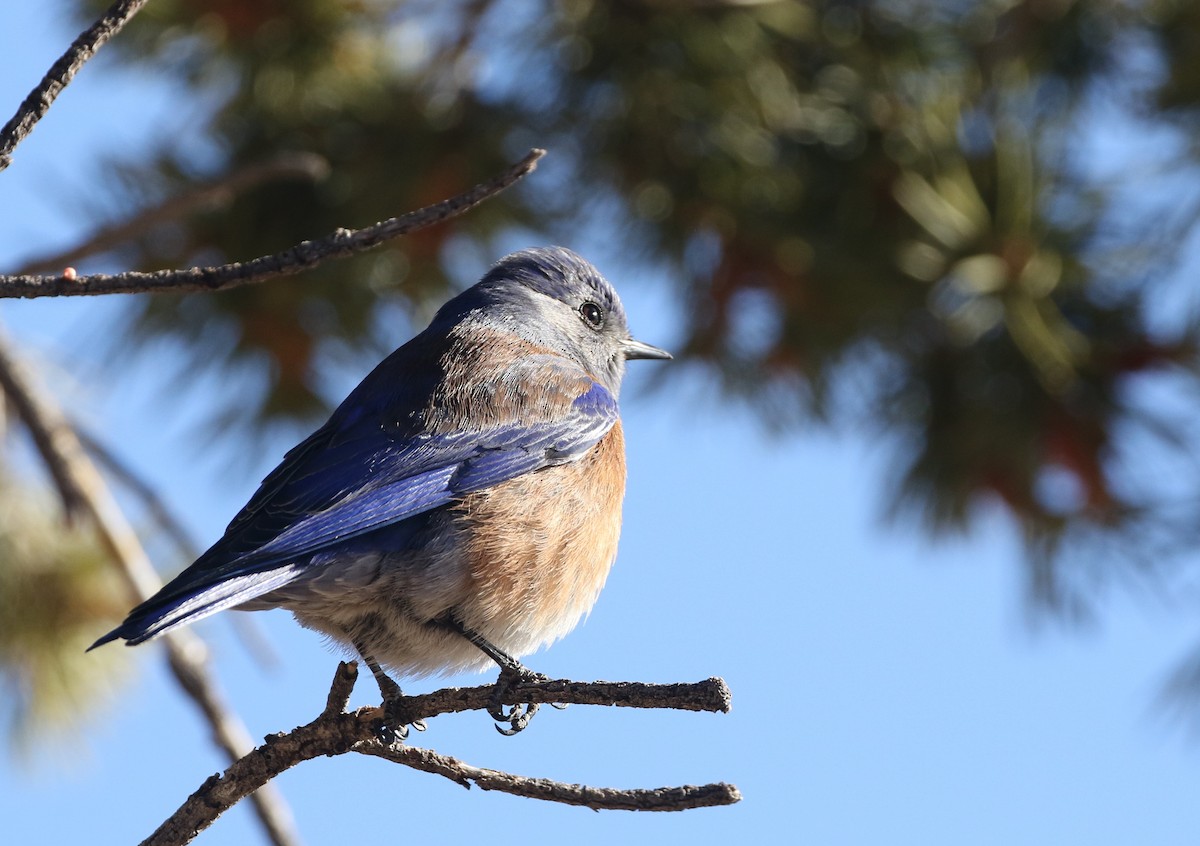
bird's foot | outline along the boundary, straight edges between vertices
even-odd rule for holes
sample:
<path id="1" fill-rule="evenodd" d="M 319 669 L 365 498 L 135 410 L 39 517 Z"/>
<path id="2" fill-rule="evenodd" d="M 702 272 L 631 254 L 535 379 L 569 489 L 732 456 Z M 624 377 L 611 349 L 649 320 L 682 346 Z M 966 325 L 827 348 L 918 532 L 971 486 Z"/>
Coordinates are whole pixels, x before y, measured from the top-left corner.
<path id="1" fill-rule="evenodd" d="M 398 741 L 402 742 L 408 738 L 410 727 L 418 731 L 426 731 L 426 726 L 423 720 L 410 718 L 406 711 L 404 700 L 405 698 L 399 685 L 387 675 L 379 674 L 377 678 L 383 699 L 383 716 L 376 728 L 376 733 L 379 740 L 388 745 Z"/>
<path id="2" fill-rule="evenodd" d="M 504 701 L 518 685 L 530 682 L 541 682 L 550 681 L 547 676 L 530 670 L 519 664 L 514 668 L 503 668 L 489 698 L 488 713 L 498 723 L 495 727 L 501 735 L 512 736 L 525 729 L 539 709 L 539 703 L 515 704 L 506 709 Z M 505 722 L 509 728 L 501 727 Z"/>

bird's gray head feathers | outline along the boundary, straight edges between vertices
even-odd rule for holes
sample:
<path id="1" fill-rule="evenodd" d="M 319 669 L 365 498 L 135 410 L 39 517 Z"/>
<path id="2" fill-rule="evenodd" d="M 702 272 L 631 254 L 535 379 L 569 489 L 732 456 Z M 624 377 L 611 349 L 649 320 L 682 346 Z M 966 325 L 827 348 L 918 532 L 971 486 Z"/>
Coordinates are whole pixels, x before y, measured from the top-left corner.
<path id="1" fill-rule="evenodd" d="M 616 292 L 593 265 L 571 251 L 557 246 L 524 250 L 505 257 L 492 267 L 479 283 L 446 304 L 435 319 L 434 324 L 470 320 L 516 334 L 531 342 L 554 350 L 571 359 L 616 396 L 622 379 L 626 360 L 638 358 L 670 358 L 666 352 L 630 337 L 625 311 Z"/>

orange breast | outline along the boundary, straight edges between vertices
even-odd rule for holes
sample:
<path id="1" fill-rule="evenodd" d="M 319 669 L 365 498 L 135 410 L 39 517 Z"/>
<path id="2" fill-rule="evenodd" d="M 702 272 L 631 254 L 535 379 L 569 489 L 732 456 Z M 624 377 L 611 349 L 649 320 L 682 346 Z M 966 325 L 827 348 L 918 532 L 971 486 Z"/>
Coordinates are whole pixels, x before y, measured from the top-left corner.
<path id="1" fill-rule="evenodd" d="M 458 528 L 466 530 L 471 584 L 470 597 L 456 612 L 463 624 L 515 655 L 524 654 L 567 633 L 593 605 L 616 556 L 626 475 L 621 421 L 585 456 L 576 462 L 531 473 L 470 496 L 455 508 Z"/>

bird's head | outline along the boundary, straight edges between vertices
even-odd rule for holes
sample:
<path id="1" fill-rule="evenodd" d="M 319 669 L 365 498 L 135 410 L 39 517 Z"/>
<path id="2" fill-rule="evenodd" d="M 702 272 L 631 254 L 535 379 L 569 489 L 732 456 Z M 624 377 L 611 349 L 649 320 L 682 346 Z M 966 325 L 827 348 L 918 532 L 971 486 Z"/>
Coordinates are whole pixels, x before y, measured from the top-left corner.
<path id="1" fill-rule="evenodd" d="M 631 338 L 624 309 L 615 290 L 593 265 L 571 251 L 557 246 L 524 250 L 508 255 L 492 267 L 479 283 L 459 298 L 458 311 L 473 302 L 480 304 L 472 311 L 481 319 L 539 345 L 554 349 L 579 364 L 590 376 L 617 396 L 627 360 L 637 359 L 671 359 L 669 352 Z"/>

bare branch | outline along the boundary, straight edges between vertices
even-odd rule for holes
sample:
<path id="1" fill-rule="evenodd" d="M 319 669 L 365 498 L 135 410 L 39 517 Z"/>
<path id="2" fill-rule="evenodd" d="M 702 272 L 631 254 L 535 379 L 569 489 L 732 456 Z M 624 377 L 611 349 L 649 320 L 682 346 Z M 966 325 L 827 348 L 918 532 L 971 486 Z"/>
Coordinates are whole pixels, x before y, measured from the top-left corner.
<path id="1" fill-rule="evenodd" d="M 162 584 L 137 537 L 72 427 L 10 350 L 6 339 L 0 334 L 0 388 L 30 432 L 35 445 L 62 492 L 76 510 L 90 516 L 101 543 L 127 583 L 132 596 L 141 601 L 158 591 Z M 173 675 L 207 719 L 216 740 L 231 760 L 236 760 L 253 747 L 247 729 L 229 707 L 207 668 L 208 647 L 191 631 L 172 632 L 163 638 Z M 253 804 L 268 835 L 276 846 L 295 846 L 299 841 L 288 807 L 272 785 L 254 793 Z"/>
<path id="2" fill-rule="evenodd" d="M 518 796 L 606 810 L 675 811 L 736 803 L 741 797 L 736 787 L 722 783 L 641 790 L 590 787 L 522 776 L 474 766 L 431 750 L 381 742 L 378 736 L 379 708 L 364 708 L 352 713 L 342 712 L 357 675 L 356 663 L 340 663 L 324 709 L 314 722 L 287 732 L 267 737 L 265 743 L 230 766 L 224 773 L 212 776 L 141 846 L 179 846 L 188 842 L 242 798 L 291 767 L 313 758 L 354 752 L 378 757 L 451 779 L 462 786 L 502 791 Z M 589 683 L 562 681 L 522 684 L 510 699 L 577 704 L 616 704 L 630 707 L 679 708 L 686 710 L 728 711 L 729 691 L 719 678 L 695 684 L 657 685 L 602 682 Z M 485 709 L 493 687 L 442 690 L 422 696 L 406 697 L 401 709 L 414 720 L 454 711 Z"/>
<path id="3" fill-rule="evenodd" d="M 70 82 L 81 67 L 140 10 L 147 0 L 117 0 L 98 21 L 78 36 L 69 48 L 54 64 L 21 104 L 16 113 L 0 131 L 0 172 L 11 164 L 12 154 L 16 147 L 31 131 L 34 126 L 46 113 L 57 96 Z"/>
<path id="4" fill-rule="evenodd" d="M 123 293 L 213 291 L 295 274 L 329 260 L 363 252 L 394 238 L 458 216 L 509 187 L 534 170 L 545 150 L 532 149 L 522 160 L 494 177 L 457 196 L 412 212 L 357 230 L 340 229 L 321 239 L 303 242 L 280 253 L 240 263 L 172 271 L 130 272 L 113 275 L 99 274 L 69 278 L 62 276 L 0 276 L 0 298 L 26 298 Z"/>
<path id="5" fill-rule="evenodd" d="M 542 682 L 524 682 L 514 685 L 503 699 L 503 704 L 547 703 L 593 705 L 728 713 L 731 706 L 731 694 L 723 679 L 711 678 L 698 683 L 660 684 L 598 681 L 585 683 L 563 680 L 553 680 Z M 488 685 L 468 688 L 447 688 L 426 694 L 406 697 L 403 712 L 416 719 L 473 710 L 487 710 L 494 688 Z"/>
<path id="6" fill-rule="evenodd" d="M 309 153 L 288 153 L 271 160 L 253 164 L 183 195 L 171 197 L 153 207 L 145 209 L 114 225 L 100 229 L 81 243 L 62 251 L 29 260 L 12 272 L 15 276 L 61 271 L 65 267 L 84 258 L 110 251 L 166 222 L 178 220 L 192 213 L 213 211 L 228 205 L 240 194 L 263 183 L 288 180 L 318 181 L 328 176 L 329 164 L 323 157 Z"/>
<path id="7" fill-rule="evenodd" d="M 358 676 L 357 661 L 340 662 L 337 669 L 321 716 L 331 718 L 335 717 L 345 711 Z"/>
<path id="8" fill-rule="evenodd" d="M 381 758 L 426 772 L 441 775 L 468 788 L 473 784 L 484 790 L 493 790 L 521 797 L 586 807 L 596 810 L 655 811 L 678 811 L 733 804 L 741 800 L 740 792 L 732 785 L 725 783 L 644 789 L 601 788 L 517 775 L 491 769 L 477 767 L 455 758 L 431 750 L 397 744 L 386 745 L 375 740 L 360 743 L 353 751 Z"/>

